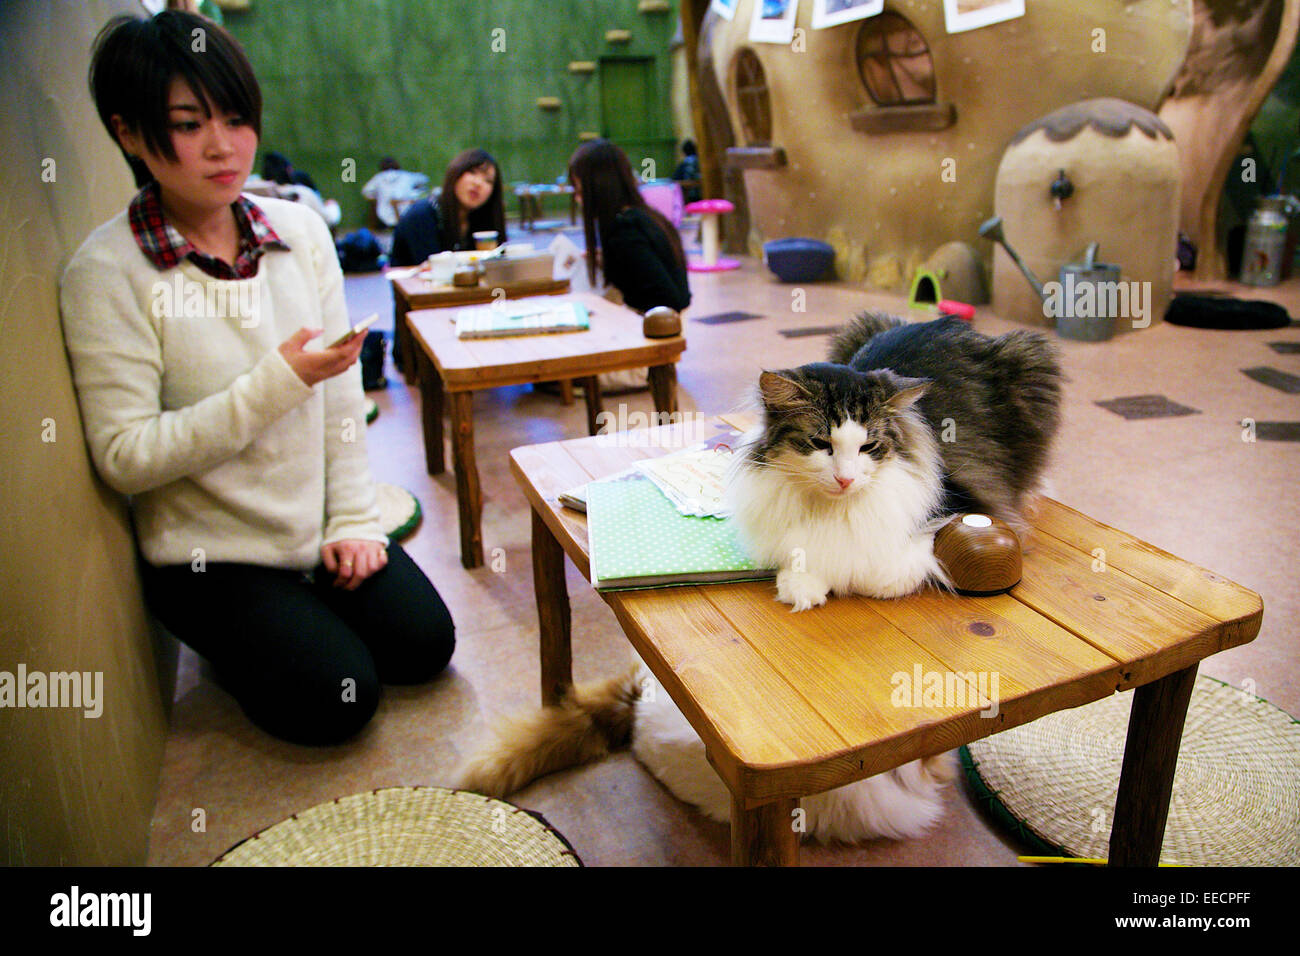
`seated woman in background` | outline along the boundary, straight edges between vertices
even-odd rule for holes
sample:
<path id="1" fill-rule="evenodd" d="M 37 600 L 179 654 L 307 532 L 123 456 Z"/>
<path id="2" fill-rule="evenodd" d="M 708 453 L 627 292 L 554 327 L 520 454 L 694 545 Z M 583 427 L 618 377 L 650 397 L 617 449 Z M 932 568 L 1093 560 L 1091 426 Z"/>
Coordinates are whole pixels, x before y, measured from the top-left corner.
<path id="1" fill-rule="evenodd" d="M 318 188 L 308 173 L 295 167 L 283 154 L 271 150 L 263 156 L 262 177 L 267 180 L 283 185 L 302 185 L 319 193 Z"/>
<path id="2" fill-rule="evenodd" d="M 261 178 L 276 185 L 275 194 L 282 198 L 302 203 L 322 217 L 330 228 L 337 226 L 341 220 L 341 209 L 335 199 L 323 199 L 311 178 L 306 172 L 299 170 L 282 154 L 273 151 L 264 154 Z"/>
<path id="3" fill-rule="evenodd" d="M 475 148 L 462 151 L 449 163 L 438 200 L 423 199 L 416 202 L 403 214 L 396 227 L 389 259 L 390 266 L 418 265 L 437 252 L 475 249 L 473 233 L 484 231 L 496 231 L 499 244 L 506 241 L 503 190 L 499 168 L 492 156 L 484 150 Z"/>
<path id="4" fill-rule="evenodd" d="M 99 116 L 143 187 L 126 209 L 92 233 L 74 255 L 62 278 L 63 326 L 90 455 L 102 480 L 131 499 L 145 602 L 164 627 L 204 657 L 252 721 L 271 735 L 302 744 L 335 744 L 360 731 L 377 709 L 382 684 L 422 684 L 446 668 L 454 647 L 453 621 L 432 583 L 382 528 L 366 451 L 363 393 L 356 363 L 364 335 L 343 343 L 349 322 L 338 258 L 325 223 L 298 202 L 241 195 L 259 140 L 262 99 L 251 65 L 233 37 L 210 20 L 175 10 L 146 19 L 120 15 L 99 32 L 89 79 Z M 206 34 L 205 51 L 194 53 L 190 40 L 197 30 Z"/>
<path id="5" fill-rule="evenodd" d="M 394 157 L 385 157 L 379 161 L 379 171 L 363 185 L 361 191 L 364 198 L 374 203 L 375 227 L 382 229 L 393 229 L 399 220 L 401 211 L 424 195 L 428 188 L 428 177 L 422 173 L 402 169 Z"/>
<path id="6" fill-rule="evenodd" d="M 639 313 L 663 305 L 682 312 L 691 302 L 685 258 L 678 232 L 662 214 L 647 206 L 623 150 L 606 139 L 594 139 L 580 146 L 569 161 L 569 178 L 582 209 L 587 251 L 587 273 L 595 288 L 598 258 L 606 283 L 620 291 L 625 304 Z"/>

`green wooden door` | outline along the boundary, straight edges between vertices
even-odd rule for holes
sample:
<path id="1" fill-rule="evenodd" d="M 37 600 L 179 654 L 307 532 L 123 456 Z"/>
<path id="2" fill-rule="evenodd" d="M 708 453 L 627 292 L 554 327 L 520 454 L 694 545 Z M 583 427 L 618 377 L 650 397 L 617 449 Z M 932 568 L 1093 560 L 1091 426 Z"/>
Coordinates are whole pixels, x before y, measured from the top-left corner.
<path id="1" fill-rule="evenodd" d="M 601 101 L 601 134 L 621 147 L 627 155 L 634 174 L 641 179 L 666 178 L 672 174 L 673 140 L 661 133 L 672 128 L 668 104 L 658 102 L 655 95 L 653 58 L 623 58 L 604 58 L 600 59 Z"/>

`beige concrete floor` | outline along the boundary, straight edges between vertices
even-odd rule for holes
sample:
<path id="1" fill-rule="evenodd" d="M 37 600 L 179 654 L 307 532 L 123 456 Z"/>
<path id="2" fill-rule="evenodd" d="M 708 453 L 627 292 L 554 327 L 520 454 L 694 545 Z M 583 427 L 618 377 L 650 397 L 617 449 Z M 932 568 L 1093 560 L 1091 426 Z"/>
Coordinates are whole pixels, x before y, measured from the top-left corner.
<path id="1" fill-rule="evenodd" d="M 445 597 L 457 623 L 458 648 L 449 671 L 423 688 L 387 688 L 376 720 L 355 740 L 334 748 L 308 749 L 278 742 L 253 728 L 230 698 L 206 677 L 192 654 L 185 650 L 147 860 L 156 865 L 205 865 L 238 841 L 313 804 L 376 787 L 447 784 L 460 756 L 474 748 L 493 715 L 533 706 L 538 702 L 537 629 L 531 579 L 528 506 L 507 469 L 512 447 L 585 434 L 585 410 L 523 387 L 479 393 L 474 398 L 478 453 L 484 493 L 483 538 L 488 555 L 499 549 L 505 566 L 466 571 L 459 564 L 454 476 L 425 474 L 417 392 L 402 384 L 390 368 L 390 387 L 374 394 L 382 412 L 368 432 L 374 475 L 414 491 L 424 505 L 424 522 L 405 545 Z M 1300 399 L 1247 379 L 1239 369 L 1262 365 L 1300 374 L 1300 356 L 1275 354 L 1265 343 L 1300 340 L 1298 329 L 1236 333 L 1201 331 L 1161 324 L 1103 344 L 1059 342 L 1069 376 L 1062 433 L 1049 474 L 1056 498 L 1262 593 L 1264 626 L 1255 643 L 1207 659 L 1200 671 L 1257 693 L 1294 715 L 1300 713 L 1296 620 L 1300 591 L 1294 580 L 1299 511 L 1300 443 L 1242 441 L 1241 419 L 1300 421 Z M 740 406 L 761 368 L 787 367 L 824 358 L 825 337 L 783 338 L 780 329 L 833 325 L 866 306 L 903 310 L 901 299 L 869 295 L 837 283 L 806 285 L 806 311 L 796 312 L 792 287 L 778 284 L 748 260 L 740 272 L 691 276 L 695 298 L 688 317 L 742 309 L 764 317 L 732 324 L 687 323 L 688 349 L 679 367 L 681 407 L 713 413 Z M 626 753 L 544 779 L 511 799 L 545 815 L 588 865 L 721 865 L 728 861 L 728 832 L 674 799 Z M 950 792 L 944 822 L 926 839 L 851 847 L 804 847 L 803 862 L 814 865 L 1015 865 L 1023 846 L 988 821 L 963 781 Z M 570 565 L 575 679 L 584 680 L 610 674 L 633 655 L 610 611 Z M 1129 422 L 1093 404 L 1098 400 L 1157 392 L 1200 411 L 1191 416 Z M 386 284 L 379 277 L 349 277 L 347 294 L 355 318 L 377 308 L 392 323 Z M 1300 280 L 1262 294 L 1300 312 Z M 995 334 L 1015 327 L 983 309 L 975 327 Z M 609 401 L 650 412 L 648 392 Z M 206 829 L 192 826 L 201 807 Z"/>

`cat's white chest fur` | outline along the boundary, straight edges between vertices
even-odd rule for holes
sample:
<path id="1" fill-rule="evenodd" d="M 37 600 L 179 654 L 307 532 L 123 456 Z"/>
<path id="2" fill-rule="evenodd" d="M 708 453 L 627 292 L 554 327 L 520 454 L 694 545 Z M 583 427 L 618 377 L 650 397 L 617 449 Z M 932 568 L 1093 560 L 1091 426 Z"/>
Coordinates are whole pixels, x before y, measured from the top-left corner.
<path id="1" fill-rule="evenodd" d="M 937 453 L 931 440 L 909 460 L 894 456 L 876 464 L 865 454 L 856 465 L 841 446 L 861 440 L 854 434 L 836 436 L 831 449 L 820 455 L 785 453 L 769 465 L 740 464 L 731 474 L 726 495 L 741 538 L 755 559 L 778 569 L 777 598 L 799 611 L 824 603 L 830 593 L 892 598 L 918 590 L 928 579 L 945 580 L 945 574 L 933 554 L 934 526 L 927 521 L 943 495 Z"/>

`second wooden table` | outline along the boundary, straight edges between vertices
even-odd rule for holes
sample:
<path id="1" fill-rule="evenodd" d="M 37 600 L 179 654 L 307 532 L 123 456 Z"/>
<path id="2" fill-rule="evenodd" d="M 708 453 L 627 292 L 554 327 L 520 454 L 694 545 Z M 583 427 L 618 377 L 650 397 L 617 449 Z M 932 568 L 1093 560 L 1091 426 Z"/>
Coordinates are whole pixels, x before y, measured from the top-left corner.
<path id="1" fill-rule="evenodd" d="M 654 408 L 658 414 L 677 411 L 675 366 L 686 346 L 683 336 L 654 339 L 643 336 L 641 315 L 587 292 L 566 297 L 587 307 L 591 326 L 589 331 L 488 339 L 458 339 L 454 324 L 457 307 L 408 312 L 406 317 L 414 342 L 422 400 L 422 416 L 427 468 L 431 475 L 444 472 L 443 411 L 449 402 L 459 511 L 462 565 L 470 569 L 484 564 L 481 528 L 482 498 L 473 441 L 472 393 L 481 389 L 575 378 L 584 386 L 590 434 L 597 434 L 602 406 L 598 376 L 605 373 L 648 367 Z"/>
<path id="2" fill-rule="evenodd" d="M 410 274 L 390 279 L 394 297 L 394 336 L 398 339 L 401 356 L 400 368 L 407 383 L 412 385 L 417 379 L 417 362 L 406 317 L 410 311 L 456 305 L 461 306 L 491 302 L 502 297 L 513 299 L 537 295 L 550 295 L 567 293 L 571 287 L 568 279 L 541 279 L 505 283 L 494 287 L 481 283 L 468 287 L 459 287 L 447 284 L 431 282 L 417 274 Z"/>

